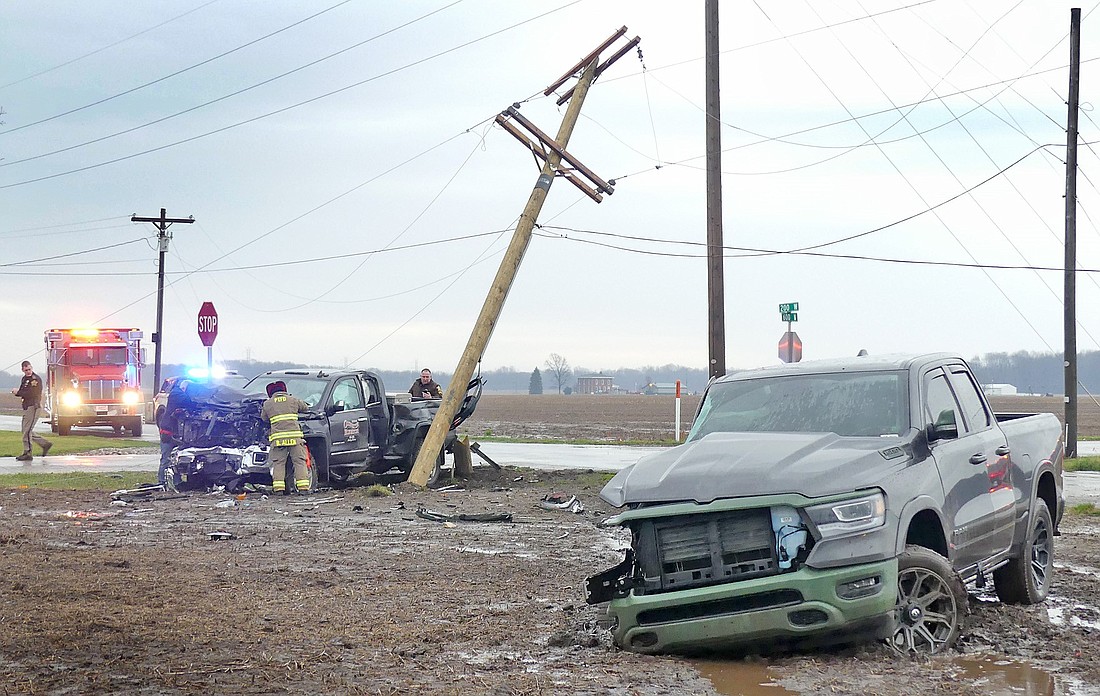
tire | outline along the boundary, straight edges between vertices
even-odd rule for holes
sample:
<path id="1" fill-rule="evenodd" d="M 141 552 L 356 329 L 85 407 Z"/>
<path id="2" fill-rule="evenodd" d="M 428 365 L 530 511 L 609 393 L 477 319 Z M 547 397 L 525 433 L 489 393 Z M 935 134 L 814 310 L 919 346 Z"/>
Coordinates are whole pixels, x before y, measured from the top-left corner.
<path id="1" fill-rule="evenodd" d="M 57 434 L 60 436 L 67 436 L 70 434 L 72 426 L 72 422 L 67 419 L 59 417 L 57 427 Z"/>
<path id="2" fill-rule="evenodd" d="M 926 548 L 909 545 L 899 557 L 897 599 L 895 607 L 895 633 L 887 642 L 894 651 L 907 655 L 925 655 L 943 652 L 953 647 L 959 636 L 967 607 L 967 596 L 965 587 L 946 558 Z"/>
<path id="3" fill-rule="evenodd" d="M 113 430 L 116 435 L 121 435 L 123 431 L 123 427 L 120 425 L 113 425 Z"/>
<path id="4" fill-rule="evenodd" d="M 993 573 L 995 591 L 1001 601 L 1007 604 L 1034 604 L 1044 601 L 1049 593 L 1053 573 L 1054 561 L 1053 528 L 1051 514 L 1044 500 L 1038 499 L 1021 555 L 1011 560 Z"/>
<path id="5" fill-rule="evenodd" d="M 441 449 L 435 461 L 432 471 L 429 475 L 427 483 L 429 487 L 438 485 L 444 477 L 444 470 L 445 456 L 443 450 Z M 420 451 L 426 439 L 422 436 L 418 436 L 415 441 L 409 460 L 409 472 L 410 474 L 419 456 Z"/>
<path id="6" fill-rule="evenodd" d="M 142 419 L 139 417 L 134 419 L 129 427 L 129 429 L 133 437 L 138 438 L 142 437 L 143 430 L 143 426 Z"/>

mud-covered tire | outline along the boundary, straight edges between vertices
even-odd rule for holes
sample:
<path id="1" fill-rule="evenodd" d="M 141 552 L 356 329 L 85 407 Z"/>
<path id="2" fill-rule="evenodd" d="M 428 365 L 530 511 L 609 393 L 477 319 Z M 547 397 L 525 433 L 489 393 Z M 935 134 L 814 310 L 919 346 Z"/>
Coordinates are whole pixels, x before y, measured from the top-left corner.
<path id="1" fill-rule="evenodd" d="M 946 558 L 926 548 L 909 545 L 898 558 L 898 583 L 895 610 L 895 632 L 887 642 L 898 653 L 909 655 L 925 655 L 943 652 L 953 647 L 960 633 L 968 605 L 965 587 Z"/>
<path id="2" fill-rule="evenodd" d="M 1014 558 L 993 573 L 994 588 L 1001 601 L 1008 604 L 1034 604 L 1044 601 L 1049 593 L 1054 567 L 1054 549 L 1052 516 L 1044 500 L 1038 499 L 1036 504 L 1022 552 L 1018 558 Z"/>
<path id="3" fill-rule="evenodd" d="M 437 456 L 427 482 L 428 487 L 437 486 L 444 479 L 444 472 L 445 456 L 442 448 Z M 410 457 L 409 474 L 411 472 L 418 458 L 421 449 L 425 441 L 425 437 L 417 437 L 414 444 Z"/>

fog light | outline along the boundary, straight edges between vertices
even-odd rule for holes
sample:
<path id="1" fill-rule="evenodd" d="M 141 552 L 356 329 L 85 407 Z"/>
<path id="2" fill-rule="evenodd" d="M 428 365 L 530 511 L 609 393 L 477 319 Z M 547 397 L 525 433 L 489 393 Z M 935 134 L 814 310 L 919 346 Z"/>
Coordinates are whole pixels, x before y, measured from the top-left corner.
<path id="1" fill-rule="evenodd" d="M 816 609 L 809 609 L 807 610 L 800 610 L 789 612 L 788 617 L 790 623 L 796 626 L 809 626 L 828 622 L 828 615 L 823 611 Z"/>
<path id="2" fill-rule="evenodd" d="M 645 648 L 654 646 L 659 642 L 656 633 L 650 632 L 644 632 L 634 635 L 631 639 L 632 647 L 639 648 Z"/>
<path id="3" fill-rule="evenodd" d="M 852 600 L 872 596 L 879 593 L 882 588 L 882 581 L 880 576 L 877 575 L 839 584 L 837 587 L 837 594 L 841 599 Z"/>

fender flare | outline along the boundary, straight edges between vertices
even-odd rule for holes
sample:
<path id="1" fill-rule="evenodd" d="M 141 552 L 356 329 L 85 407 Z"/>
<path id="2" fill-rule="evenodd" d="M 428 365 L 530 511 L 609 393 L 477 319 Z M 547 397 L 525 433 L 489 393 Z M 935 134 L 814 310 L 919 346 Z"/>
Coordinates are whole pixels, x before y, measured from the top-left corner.
<path id="1" fill-rule="evenodd" d="M 933 512 L 938 521 L 941 532 L 950 554 L 951 540 L 951 534 L 940 505 L 935 499 L 928 495 L 920 495 L 905 503 L 898 515 L 897 536 L 895 542 L 895 554 L 900 555 L 905 549 L 909 529 L 914 518 L 920 513 L 929 510 Z"/>

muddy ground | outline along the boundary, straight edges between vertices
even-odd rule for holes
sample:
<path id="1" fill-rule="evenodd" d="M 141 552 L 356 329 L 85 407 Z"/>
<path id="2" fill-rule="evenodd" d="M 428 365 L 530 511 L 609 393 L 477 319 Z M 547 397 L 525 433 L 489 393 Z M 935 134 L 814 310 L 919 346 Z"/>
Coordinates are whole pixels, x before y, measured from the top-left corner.
<path id="1" fill-rule="evenodd" d="M 584 599 L 584 577 L 619 561 L 628 539 L 597 524 L 612 512 L 597 497 L 603 478 L 590 472 L 537 472 L 478 467 L 457 491 L 430 491 L 398 483 L 390 496 L 373 497 L 363 488 L 300 498 L 203 494 L 138 498 L 122 508 L 101 492 L 10 490 L 0 495 L 0 694 L 605 694 L 647 696 L 662 694 L 908 694 L 1086 693 L 1100 683 L 1100 629 L 1097 519 L 1070 517 L 1057 543 L 1058 569 L 1050 602 L 1036 607 L 1003 607 L 986 594 L 971 601 L 973 611 L 956 654 L 923 662 L 898 657 L 877 645 L 747 659 L 745 675 L 765 673 L 784 688 L 761 689 L 752 681 L 727 683 L 720 693 L 689 659 L 635 655 L 615 649 Z M 1023 691 L 992 691 L 987 677 L 966 673 L 957 660 L 961 653 L 991 654 L 1025 660 L 1046 672 Z M 450 516 L 489 513 L 511 516 L 511 521 L 436 521 L 417 516 L 418 507 Z M 579 496 L 584 512 L 543 509 L 543 497 L 558 492 Z M 229 532 L 233 539 L 211 540 L 210 532 Z"/>

